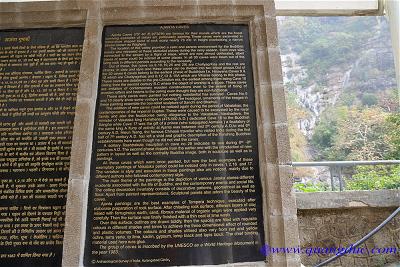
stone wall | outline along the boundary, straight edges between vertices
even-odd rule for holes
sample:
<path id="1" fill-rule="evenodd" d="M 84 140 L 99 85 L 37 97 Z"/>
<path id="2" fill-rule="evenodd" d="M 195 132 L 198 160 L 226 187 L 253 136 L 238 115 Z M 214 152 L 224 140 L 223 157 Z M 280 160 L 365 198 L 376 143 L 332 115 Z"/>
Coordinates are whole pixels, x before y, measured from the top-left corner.
<path id="1" fill-rule="evenodd" d="M 356 242 L 386 219 L 400 204 L 400 192 L 397 190 L 384 190 L 380 191 L 327 192 L 319 193 L 297 193 L 298 215 L 301 247 L 305 248 L 312 247 L 346 247 Z M 400 252 L 396 254 L 355 255 L 348 255 L 340 258 L 329 266 L 384 266 L 389 263 L 396 263 L 400 264 Z M 400 216 L 397 216 L 386 226 L 379 232 L 369 239 L 362 247 L 366 247 L 370 250 L 375 247 L 380 248 L 394 247 L 400 250 Z M 328 256 L 318 255 L 314 254 L 310 256 L 303 254 L 300 259 L 305 266 L 312 266 L 328 258 Z"/>

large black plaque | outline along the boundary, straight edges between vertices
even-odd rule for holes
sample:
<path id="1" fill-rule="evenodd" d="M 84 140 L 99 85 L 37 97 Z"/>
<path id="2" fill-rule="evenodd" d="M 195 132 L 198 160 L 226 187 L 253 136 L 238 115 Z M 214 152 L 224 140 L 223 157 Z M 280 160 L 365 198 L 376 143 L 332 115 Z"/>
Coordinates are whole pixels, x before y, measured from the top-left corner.
<path id="1" fill-rule="evenodd" d="M 96 113 L 89 198 L 85 266 L 166 266 L 216 264 L 259 261 L 264 259 L 259 250 L 264 240 L 261 192 L 259 173 L 255 105 L 248 27 L 244 25 L 199 25 L 108 26 L 104 28 L 101 73 Z"/>
<path id="2" fill-rule="evenodd" d="M 65 208 L 73 124 L 84 30 L 80 28 L 55 28 L 30 30 L 0 31 L 0 266 L 41 266 L 61 266 Z"/>

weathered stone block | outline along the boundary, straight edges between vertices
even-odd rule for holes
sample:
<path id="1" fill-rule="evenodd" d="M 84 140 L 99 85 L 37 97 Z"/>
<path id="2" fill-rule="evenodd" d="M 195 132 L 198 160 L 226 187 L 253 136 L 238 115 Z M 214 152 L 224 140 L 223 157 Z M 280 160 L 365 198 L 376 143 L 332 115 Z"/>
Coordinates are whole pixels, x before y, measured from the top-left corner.
<path id="1" fill-rule="evenodd" d="M 69 181 L 68 186 L 68 196 L 66 208 L 66 216 L 64 232 L 63 259 L 62 267 L 79 267 L 81 261 L 84 243 L 83 239 L 86 208 L 88 181 L 79 178 L 75 180 L 73 176 Z"/>

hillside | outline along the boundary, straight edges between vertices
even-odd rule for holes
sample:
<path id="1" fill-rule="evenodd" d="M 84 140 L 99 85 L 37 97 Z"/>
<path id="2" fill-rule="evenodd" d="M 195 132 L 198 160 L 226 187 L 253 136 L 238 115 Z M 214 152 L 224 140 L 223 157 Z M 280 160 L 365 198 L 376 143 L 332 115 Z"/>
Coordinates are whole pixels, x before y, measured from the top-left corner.
<path id="1" fill-rule="evenodd" d="M 288 113 L 289 129 L 293 161 L 323 161 L 400 159 L 400 118 L 398 93 L 396 89 L 395 70 L 388 23 L 384 17 L 279 17 L 278 25 L 285 86 L 288 102 Z M 347 190 L 363 190 L 400 188 L 400 167 L 392 166 L 368 166 L 364 167 L 346 168 L 343 173 Z M 296 190 L 308 192 L 329 190 L 330 184 L 329 168 L 295 168 L 295 179 L 300 182 L 295 184 Z M 338 179 L 335 179 L 336 188 L 338 188 Z"/>
<path id="2" fill-rule="evenodd" d="M 278 23 L 285 87 L 289 98 L 290 129 L 293 157 L 293 161 L 361 159 L 384 158 L 385 155 L 372 155 L 362 154 L 365 158 L 352 155 L 351 146 L 346 152 L 334 153 L 335 145 L 345 134 L 344 121 L 351 119 L 357 121 L 359 116 L 377 115 L 376 123 L 386 118 L 389 113 L 397 112 L 399 104 L 395 90 L 396 85 L 394 65 L 388 23 L 384 17 L 280 17 Z M 385 141 L 379 144 L 385 148 Z"/>

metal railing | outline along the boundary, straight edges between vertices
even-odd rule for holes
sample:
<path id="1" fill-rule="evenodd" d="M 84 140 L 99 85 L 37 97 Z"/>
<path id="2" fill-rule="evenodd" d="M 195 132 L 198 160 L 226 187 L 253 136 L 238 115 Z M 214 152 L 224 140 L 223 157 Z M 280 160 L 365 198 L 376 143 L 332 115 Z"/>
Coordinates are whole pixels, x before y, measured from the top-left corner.
<path id="1" fill-rule="evenodd" d="M 335 161 L 313 162 L 292 162 L 292 166 L 297 168 L 298 167 L 327 167 L 329 168 L 331 187 L 332 191 L 335 191 L 335 178 L 337 178 L 339 182 L 339 190 L 342 191 L 344 190 L 343 169 L 350 167 L 354 167 L 362 165 L 393 165 L 400 164 L 400 160 L 377 160 L 375 161 Z"/>

